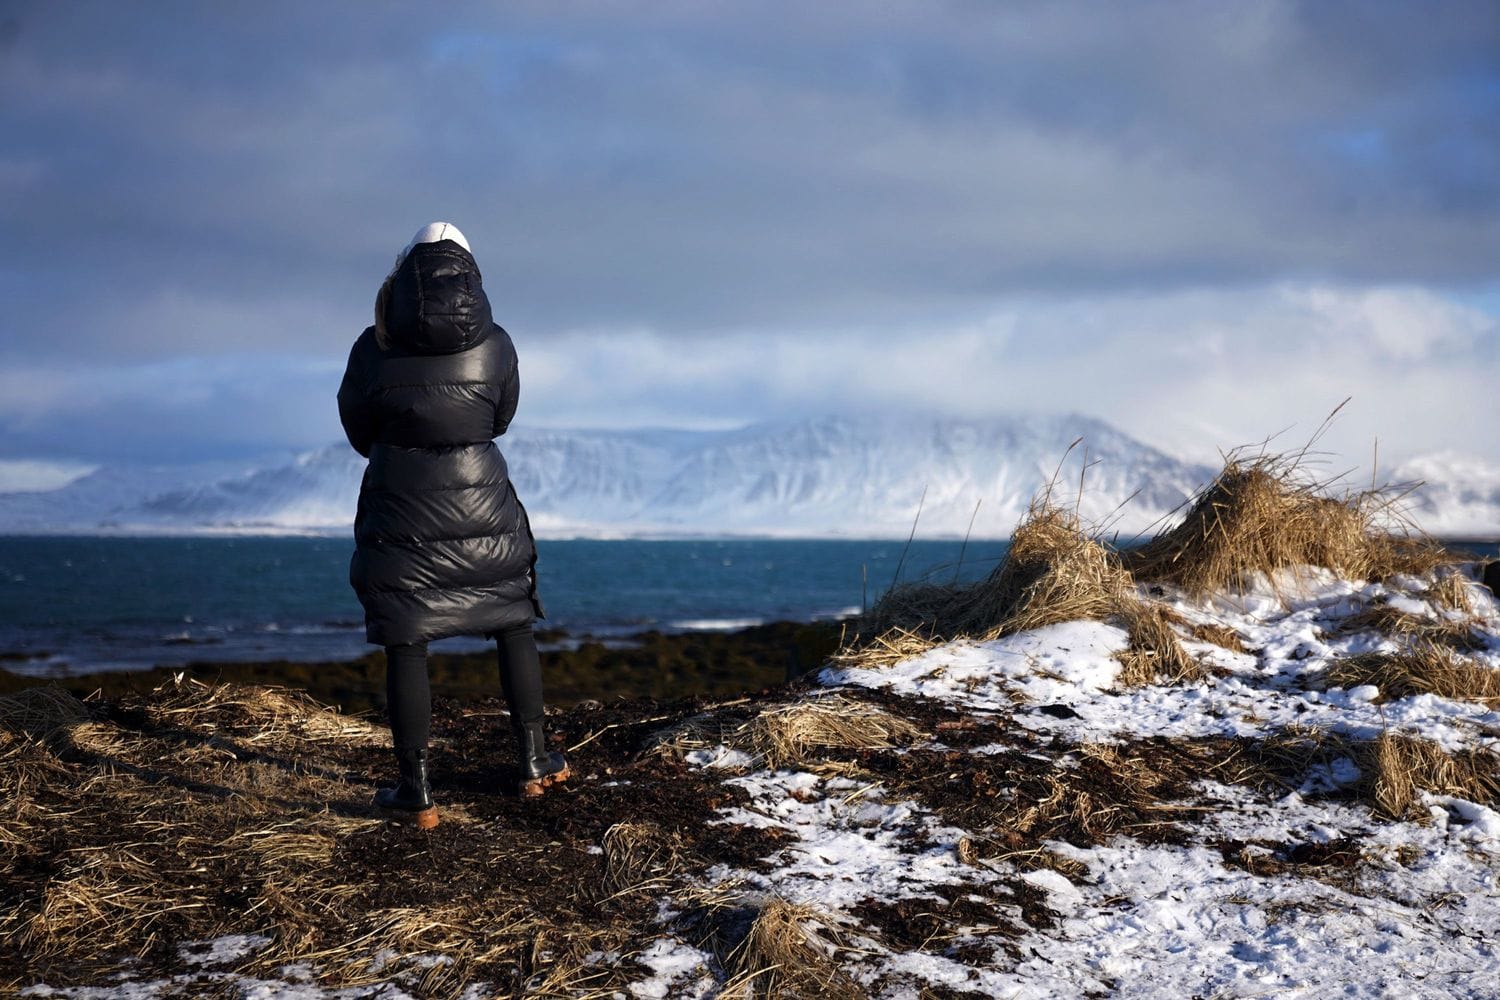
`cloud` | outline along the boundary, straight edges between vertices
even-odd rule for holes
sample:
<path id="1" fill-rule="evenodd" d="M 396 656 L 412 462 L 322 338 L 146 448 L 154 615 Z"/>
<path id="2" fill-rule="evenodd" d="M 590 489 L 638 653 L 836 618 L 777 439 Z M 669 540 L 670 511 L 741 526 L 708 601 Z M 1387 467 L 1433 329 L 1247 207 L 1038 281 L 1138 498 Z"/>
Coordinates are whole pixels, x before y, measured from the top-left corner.
<path id="1" fill-rule="evenodd" d="M 21 492 L 39 492 L 53 490 L 67 485 L 95 470 L 97 466 L 85 464 L 0 459 L 0 493 Z"/>
<path id="2" fill-rule="evenodd" d="M 1494 426 L 1492 384 L 1500 363 L 1500 329 L 1492 316 L 1420 289 L 1281 284 L 1254 289 L 1017 300 L 965 324 L 911 327 L 872 345 L 860 329 L 740 334 L 721 338 L 699 351 L 653 333 L 582 331 L 553 344 L 520 342 L 526 386 L 522 418 L 560 424 L 577 421 L 681 424 L 696 418 L 724 425 L 769 414 L 790 417 L 855 410 L 938 410 L 980 416 L 997 412 L 1066 409 L 1099 415 L 1146 441 L 1200 460 L 1285 430 L 1274 446 L 1300 447 L 1345 397 L 1353 400 L 1322 439 L 1325 448 L 1353 461 L 1365 461 L 1378 437 L 1383 454 L 1393 458 L 1455 446 L 1488 454 L 1500 453 L 1500 427 Z"/>
<path id="3" fill-rule="evenodd" d="M 2 457 L 36 458 L 79 463 L 165 463 L 250 458 L 316 447 L 340 439 L 335 398 L 343 363 L 320 358 L 241 355 L 209 359 L 186 358 L 124 366 L 80 361 L 65 367 L 12 367 L 0 375 L 0 438 L 6 443 Z"/>
<path id="4" fill-rule="evenodd" d="M 0 403 L 8 427 L 26 430 L 5 446 L 103 451 L 248 449 L 256 431 L 290 445 L 328 429 L 308 366 L 340 365 L 394 252 L 420 222 L 448 217 L 470 236 L 501 320 L 518 335 L 546 393 L 540 412 L 556 423 L 719 422 L 859 403 L 977 409 L 1035 404 L 1263 434 L 1265 399 L 1318 413 L 1344 396 L 1440 390 L 1466 407 L 1470 386 L 1497 370 L 1490 320 L 1455 303 L 1492 297 L 1500 233 L 1500 13 L 1492 4 L 1272 2 L 1251 5 L 910 2 L 873 4 L 453 4 L 426 20 L 402 4 L 15 4 L 0 61 L 0 297 L 0 365 L 28 402 Z M 246 417 L 187 420 L 206 384 Z M 1442 433 L 1493 448 L 1484 420 L 1463 420 Z M 61 378 L 83 403 L 59 410 L 45 389 Z M 1395 437 L 1434 436 L 1436 423 L 1416 415 Z M 153 430 L 131 413 L 169 421 Z"/>
<path id="5" fill-rule="evenodd" d="M 911 325 L 873 339 L 863 326 L 732 331 L 710 340 L 690 340 L 646 328 L 584 328 L 541 338 L 515 332 L 522 370 L 521 424 L 607 427 L 663 426 L 726 427 L 763 419 L 793 419 L 827 413 L 943 412 L 979 416 L 1008 412 L 1073 410 L 1100 416 L 1145 441 L 1199 461 L 1283 431 L 1273 448 L 1299 448 L 1346 396 L 1353 399 L 1320 443 L 1347 464 L 1365 464 L 1377 438 L 1387 461 L 1443 449 L 1500 454 L 1500 429 L 1493 419 L 1493 379 L 1500 366 L 1500 331 L 1493 316 L 1417 287 L 1368 288 L 1284 283 L 1251 289 L 1019 297 L 947 324 Z M 15 457 L 46 455 L 82 462 L 246 456 L 320 446 L 341 437 L 333 404 L 343 359 L 245 354 L 216 359 L 10 371 L 0 381 L 0 432 Z"/>

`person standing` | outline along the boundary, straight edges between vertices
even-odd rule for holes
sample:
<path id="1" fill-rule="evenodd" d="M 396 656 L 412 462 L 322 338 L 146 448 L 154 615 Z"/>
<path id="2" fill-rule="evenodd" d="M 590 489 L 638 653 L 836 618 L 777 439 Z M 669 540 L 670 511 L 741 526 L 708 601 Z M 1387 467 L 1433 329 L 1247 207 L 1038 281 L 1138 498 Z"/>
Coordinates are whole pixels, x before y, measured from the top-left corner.
<path id="1" fill-rule="evenodd" d="M 517 409 L 519 386 L 517 355 L 508 333 L 494 322 L 479 270 L 465 236 L 452 224 L 437 222 L 421 228 L 402 252 L 377 294 L 374 322 L 354 343 L 338 394 L 340 418 L 350 445 L 369 460 L 362 480 L 354 528 L 356 544 L 349 579 L 364 609 L 367 641 L 386 647 L 388 707 L 400 784 L 375 793 L 378 807 L 411 815 L 422 829 L 438 825 L 427 774 L 431 705 L 426 643 L 449 636 L 478 635 L 496 639 L 501 682 L 521 760 L 520 793 L 534 796 L 571 775 L 564 757 L 546 747 L 540 663 L 531 625 L 544 614 L 536 589 L 536 550 L 527 515 L 510 482 L 506 462 L 494 439 L 504 434 Z"/>

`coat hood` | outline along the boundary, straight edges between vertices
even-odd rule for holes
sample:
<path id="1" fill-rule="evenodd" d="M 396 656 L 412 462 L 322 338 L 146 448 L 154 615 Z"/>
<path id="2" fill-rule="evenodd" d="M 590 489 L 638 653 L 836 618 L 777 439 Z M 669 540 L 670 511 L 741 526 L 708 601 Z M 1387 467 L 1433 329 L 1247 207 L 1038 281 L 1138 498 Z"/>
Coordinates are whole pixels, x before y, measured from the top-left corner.
<path id="1" fill-rule="evenodd" d="M 377 334 L 383 334 L 382 347 L 393 347 L 418 355 L 439 355 L 463 352 L 485 341 L 493 325 L 491 308 L 482 286 L 482 278 L 474 258 L 463 245 L 449 238 L 434 242 L 420 242 L 410 248 L 382 288 L 383 308 L 376 311 L 384 319 L 383 331 L 377 323 Z"/>

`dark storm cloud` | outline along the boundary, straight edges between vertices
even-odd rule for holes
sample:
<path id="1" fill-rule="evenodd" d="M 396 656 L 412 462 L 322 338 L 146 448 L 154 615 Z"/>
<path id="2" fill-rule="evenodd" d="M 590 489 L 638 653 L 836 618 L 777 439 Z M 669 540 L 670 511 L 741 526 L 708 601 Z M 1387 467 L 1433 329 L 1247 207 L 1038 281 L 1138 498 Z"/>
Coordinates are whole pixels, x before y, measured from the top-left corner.
<path id="1" fill-rule="evenodd" d="M 334 343 L 348 333 L 324 324 L 364 300 L 410 228 L 438 216 L 467 227 L 509 313 L 542 328 L 618 322 L 687 331 L 748 325 L 904 319 L 1015 290 L 1162 287 L 1304 275 L 1364 281 L 1479 282 L 1500 248 L 1500 35 L 1493 5 L 930 5 L 660 5 L 628 12 L 614 5 L 425 7 L 375 4 L 177 5 L 23 4 L 0 75 L 6 287 L 13 290 L 7 351 L 61 353 L 78 344 L 128 355 Z M 175 325 L 153 319 L 163 298 L 212 314 L 243 313 L 247 328 Z"/>
<path id="2" fill-rule="evenodd" d="M 1186 289 L 1233 291 L 1291 281 L 1484 294 L 1500 247 L 1500 9 L 1489 3 L 1002 4 L 913 2 L 802 4 L 11 3 L 0 18 L 0 333 L 0 363 L 15 394 L 0 403 L 0 426 L 12 454 L 98 456 L 192 440 L 193 451 L 250 449 L 259 433 L 294 445 L 336 434 L 316 378 L 285 374 L 339 365 L 396 250 L 421 222 L 449 218 L 468 232 L 501 317 L 536 349 L 613 335 L 691 342 L 689 351 L 662 353 L 662 385 L 719 401 L 718 420 L 760 415 L 754 400 L 822 399 L 804 372 L 735 392 L 731 384 L 690 392 L 686 358 L 768 337 L 823 337 L 840 352 L 896 350 L 920 328 L 963 329 L 1015 297 L 1168 296 Z M 1110 331 L 1072 332 L 1058 321 L 1050 336 L 1083 354 L 1106 345 Z M 607 414 L 617 401 L 602 375 L 576 413 Z M 206 384 L 247 410 L 241 425 L 200 391 Z M 650 417 L 692 422 L 668 406 Z M 65 384 L 86 402 L 42 390 Z M 529 354 L 554 371 L 564 358 Z"/>

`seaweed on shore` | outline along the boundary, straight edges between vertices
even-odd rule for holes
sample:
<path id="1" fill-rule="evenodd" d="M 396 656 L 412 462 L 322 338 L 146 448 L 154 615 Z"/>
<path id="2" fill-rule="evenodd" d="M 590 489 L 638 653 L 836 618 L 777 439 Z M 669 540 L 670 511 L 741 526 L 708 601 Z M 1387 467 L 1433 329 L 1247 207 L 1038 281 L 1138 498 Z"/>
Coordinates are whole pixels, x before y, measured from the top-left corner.
<path id="1" fill-rule="evenodd" d="M 839 642 L 840 626 L 835 623 L 774 622 L 733 632 L 666 633 L 650 630 L 610 644 L 592 640 L 544 648 L 541 655 L 548 703 L 559 708 L 587 701 L 609 702 L 620 699 L 722 698 L 763 689 L 821 665 Z M 279 661 L 247 663 L 198 662 L 179 667 L 73 675 L 52 679 L 15 674 L 0 667 L 0 695 L 38 686 L 55 685 L 81 698 L 96 691 L 108 698 L 140 696 L 179 676 L 204 682 L 278 686 L 296 689 L 347 713 L 380 712 L 385 702 L 384 654 L 374 652 L 356 660 L 318 663 Z M 467 700 L 491 698 L 500 692 L 494 651 L 464 654 L 433 653 L 428 662 L 432 688 L 436 696 Z"/>

